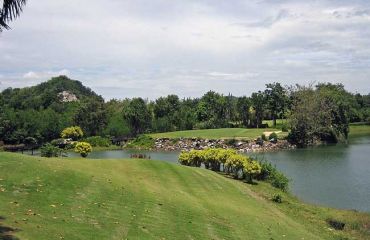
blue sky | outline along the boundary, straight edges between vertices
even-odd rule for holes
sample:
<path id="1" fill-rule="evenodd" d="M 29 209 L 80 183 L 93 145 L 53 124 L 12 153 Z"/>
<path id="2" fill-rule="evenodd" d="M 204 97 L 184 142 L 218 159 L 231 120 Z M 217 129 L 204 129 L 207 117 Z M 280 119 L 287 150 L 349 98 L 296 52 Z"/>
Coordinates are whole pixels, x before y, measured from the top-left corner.
<path id="1" fill-rule="evenodd" d="M 366 94 L 370 92 L 370 1 L 322 0 L 318 1 L 288 0 L 221 0 L 217 1 L 205 0 L 172 1 L 168 0 L 107 0 L 29 0 L 22 16 L 11 24 L 12 30 L 0 33 L 0 88 L 30 86 L 46 80 L 53 76 L 63 74 L 80 81 L 108 99 L 139 96 L 152 99 L 162 95 L 175 93 L 182 97 L 199 96 L 211 89 L 225 94 L 246 95 L 263 88 L 266 83 L 278 81 L 286 85 L 319 82 L 333 82 L 343 83 L 349 91 Z"/>

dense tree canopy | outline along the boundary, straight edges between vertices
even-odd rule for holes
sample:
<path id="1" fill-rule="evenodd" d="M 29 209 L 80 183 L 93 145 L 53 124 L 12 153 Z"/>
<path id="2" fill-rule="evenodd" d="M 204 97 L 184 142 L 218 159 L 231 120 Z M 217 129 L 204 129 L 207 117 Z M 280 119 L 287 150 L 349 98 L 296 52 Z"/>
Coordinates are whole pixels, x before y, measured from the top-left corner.
<path id="1" fill-rule="evenodd" d="M 107 102 L 101 97 L 77 81 L 71 80 L 64 76 L 60 76 L 33 87 L 21 88 L 9 88 L 0 93 L 0 140 L 8 144 L 15 144 L 24 143 L 27 137 L 32 137 L 40 144 L 60 137 L 61 132 L 64 128 L 72 126 L 80 126 L 87 137 L 97 135 L 116 137 L 131 136 L 148 132 L 160 132 L 195 129 L 231 127 L 261 127 L 263 120 L 272 120 L 288 116 L 291 127 L 291 136 L 297 144 L 304 146 L 319 140 L 327 140 L 336 141 L 347 138 L 348 133 L 348 122 L 370 121 L 370 95 L 353 94 L 346 91 L 342 85 L 332 84 L 319 84 L 315 87 L 291 87 L 287 90 L 278 83 L 267 84 L 265 90 L 253 93 L 250 97 L 246 96 L 236 97 L 229 94 L 225 96 L 210 90 L 199 98 L 187 98 L 181 99 L 176 95 L 170 95 L 150 101 L 139 98 L 118 100 L 114 99 Z"/>

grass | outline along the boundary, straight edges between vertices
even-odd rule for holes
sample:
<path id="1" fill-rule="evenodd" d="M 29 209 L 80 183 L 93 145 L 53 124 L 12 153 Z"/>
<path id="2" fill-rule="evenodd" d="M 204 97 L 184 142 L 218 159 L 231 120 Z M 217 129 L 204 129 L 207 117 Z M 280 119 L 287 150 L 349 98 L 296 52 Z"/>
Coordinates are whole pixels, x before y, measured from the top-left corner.
<path id="1" fill-rule="evenodd" d="M 274 131 L 278 132 L 282 129 L 275 129 L 271 128 L 263 129 L 231 128 L 223 128 L 221 129 L 213 129 L 195 130 L 181 131 L 162 133 L 150 134 L 151 137 L 156 138 L 196 138 L 219 139 L 230 139 L 234 138 L 243 139 L 254 139 L 261 136 L 264 132 L 272 132 Z M 286 136 L 286 133 L 282 133 L 277 134 L 281 137 Z"/>
<path id="2" fill-rule="evenodd" d="M 280 129 L 284 126 L 283 125 L 288 123 L 288 120 L 286 119 L 277 119 L 276 122 L 276 128 L 278 129 Z M 273 120 L 263 120 L 262 124 L 263 123 L 264 124 L 268 124 L 269 127 L 273 127 Z"/>
<path id="3" fill-rule="evenodd" d="M 66 159 L 48 159 L 9 153 L 0 153 L 0 217 L 0 225 L 19 230 L 12 233 L 21 239 L 197 239 L 313 239 L 331 239 L 336 240 L 349 238 L 366 239 L 370 237 L 364 226 L 370 222 L 369 214 L 315 207 L 304 204 L 283 193 L 283 204 L 273 203 L 269 198 L 278 191 L 265 184 L 251 185 L 230 179 L 208 170 L 192 168 L 158 161 L 142 160 L 110 160 Z M 350 224 L 342 231 L 329 230 L 326 218 L 339 218 Z"/>
<path id="4" fill-rule="evenodd" d="M 370 125 L 361 125 L 353 124 L 355 125 L 350 125 L 350 128 L 349 137 L 363 136 L 370 135 Z"/>

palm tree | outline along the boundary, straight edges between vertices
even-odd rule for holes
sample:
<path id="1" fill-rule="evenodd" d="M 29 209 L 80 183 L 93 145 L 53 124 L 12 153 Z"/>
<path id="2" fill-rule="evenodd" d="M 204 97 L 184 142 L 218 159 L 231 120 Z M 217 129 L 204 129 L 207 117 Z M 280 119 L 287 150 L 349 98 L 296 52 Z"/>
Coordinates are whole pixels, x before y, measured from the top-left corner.
<path id="1" fill-rule="evenodd" d="M 7 25 L 8 22 L 13 20 L 19 16 L 22 11 L 23 8 L 26 3 L 27 0 L 3 0 L 3 4 L 2 8 L 0 5 L 0 31 L 2 31 L 3 29 L 7 29 L 11 28 Z"/>

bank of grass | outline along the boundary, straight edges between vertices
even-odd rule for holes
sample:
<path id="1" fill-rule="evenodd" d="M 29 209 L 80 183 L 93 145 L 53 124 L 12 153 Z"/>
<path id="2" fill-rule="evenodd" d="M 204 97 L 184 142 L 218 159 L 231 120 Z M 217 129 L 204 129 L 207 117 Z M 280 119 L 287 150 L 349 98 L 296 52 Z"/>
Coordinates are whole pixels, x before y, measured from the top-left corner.
<path id="1" fill-rule="evenodd" d="M 158 161 L 142 160 L 117 160 L 59 159 L 48 159 L 9 153 L 0 153 L 0 217 L 0 225 L 18 229 L 14 234 L 21 239 L 195 239 L 331 239 L 368 239 L 369 235 L 364 226 L 370 222 L 369 214 L 323 208 L 304 204 L 282 192 L 283 204 L 277 204 L 268 199 L 278 191 L 263 183 L 256 185 L 249 185 L 223 176 L 208 170 L 192 168 Z M 328 228 L 327 218 L 337 218 L 348 223 L 343 231 L 336 231 Z"/>
<path id="2" fill-rule="evenodd" d="M 349 137 L 363 136 L 370 135 L 370 124 L 351 124 L 350 127 Z"/>
<path id="3" fill-rule="evenodd" d="M 288 134 L 281 132 L 281 129 L 266 128 L 258 128 L 260 129 L 254 128 L 222 128 L 220 129 L 207 129 L 197 130 L 179 131 L 162 133 L 150 134 L 151 138 L 193 138 L 216 139 L 254 139 L 261 136 L 264 132 L 278 132 L 279 137 L 283 137 Z"/>

